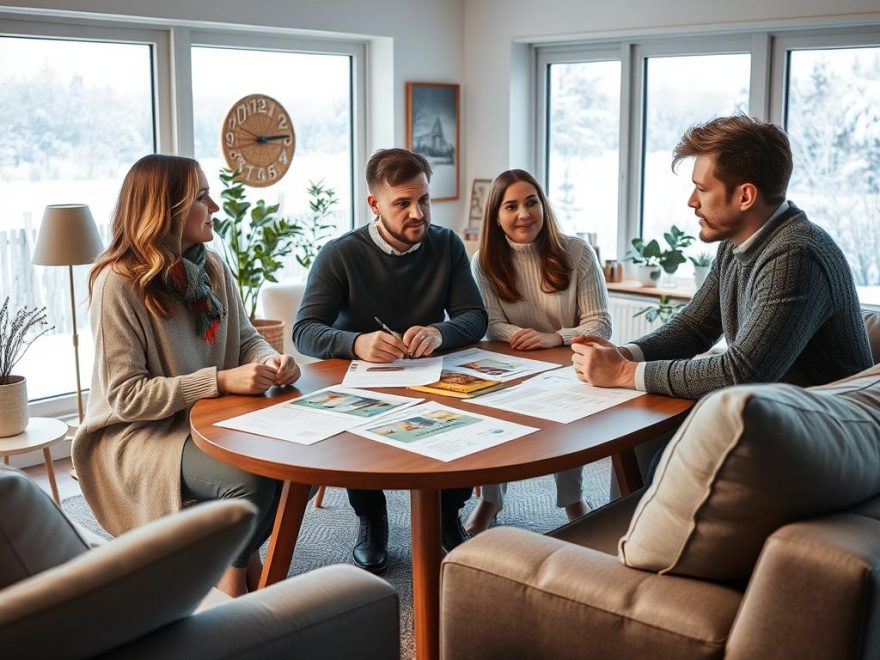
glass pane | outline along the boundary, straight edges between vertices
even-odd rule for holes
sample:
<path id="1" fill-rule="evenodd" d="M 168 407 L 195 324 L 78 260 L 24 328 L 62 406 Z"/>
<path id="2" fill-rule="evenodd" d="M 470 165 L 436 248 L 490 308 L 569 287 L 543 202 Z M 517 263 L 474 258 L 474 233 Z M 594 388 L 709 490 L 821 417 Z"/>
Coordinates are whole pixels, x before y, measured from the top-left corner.
<path id="1" fill-rule="evenodd" d="M 322 181 L 334 190 L 340 201 L 334 208 L 338 234 L 353 227 L 352 194 L 352 129 L 351 56 L 204 47 L 194 47 L 192 51 L 195 151 L 209 181 L 213 197 L 221 206 L 219 172 L 226 164 L 221 151 L 221 127 L 226 114 L 236 101 L 250 94 L 264 94 L 277 100 L 287 111 L 292 119 L 296 137 L 296 147 L 290 168 L 280 182 L 264 188 L 247 187 L 249 201 L 264 199 L 268 203 L 281 203 L 280 214 L 295 217 L 309 212 L 307 189 L 310 181 Z M 285 268 L 275 275 L 280 278 L 301 276 L 305 273 L 290 254 Z M 215 250 L 223 251 L 215 238 Z"/>
<path id="2" fill-rule="evenodd" d="M 705 122 L 715 117 L 748 111 L 750 70 L 750 54 L 727 54 L 648 58 L 646 68 L 645 141 L 643 165 L 642 236 L 647 239 L 656 239 L 664 246 L 663 234 L 673 224 L 695 237 L 699 228 L 692 210 L 686 204 L 692 190 L 692 162 L 684 162 L 679 166 L 677 175 L 671 171 L 672 152 L 685 130 L 695 124 Z M 707 246 L 698 240 L 685 253 L 691 255 L 707 251 L 715 253 L 714 246 Z M 690 262 L 679 267 L 675 277 L 691 275 L 693 271 Z"/>
<path id="3" fill-rule="evenodd" d="M 548 151 L 547 194 L 565 233 L 574 234 L 585 232 L 596 232 L 602 260 L 617 258 L 620 92 L 620 63 L 616 61 L 551 64 L 548 74 Z"/>
<path id="4" fill-rule="evenodd" d="M 54 332 L 33 344 L 15 371 L 27 378 L 29 399 L 36 399 L 69 393 L 76 389 L 68 269 L 60 266 L 31 266 L 31 256 L 46 204 L 87 203 L 106 243 L 109 221 L 124 175 L 135 160 L 154 151 L 154 131 L 151 46 L 140 44 L 123 44 L 10 37 L 0 37 L 0 199 L 4 199 L 4 212 L 0 217 L 0 298 L 11 296 L 13 306 L 46 306 Z M 93 349 L 88 322 L 87 278 L 90 266 L 75 266 L 74 271 L 82 385 L 89 388 Z"/>
<path id="5" fill-rule="evenodd" d="M 789 54 L 787 128 L 793 149 L 794 169 L 788 195 L 811 219 L 829 232 L 847 256 L 863 303 L 880 304 L 880 159 L 880 47 L 793 51 Z"/>

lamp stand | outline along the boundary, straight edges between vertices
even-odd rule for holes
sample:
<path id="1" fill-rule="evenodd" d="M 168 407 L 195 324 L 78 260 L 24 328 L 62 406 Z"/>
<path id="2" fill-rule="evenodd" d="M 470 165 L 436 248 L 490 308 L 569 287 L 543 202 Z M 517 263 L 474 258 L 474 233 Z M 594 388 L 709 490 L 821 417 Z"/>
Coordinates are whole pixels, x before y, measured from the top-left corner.
<path id="1" fill-rule="evenodd" d="M 76 320 L 76 312 L 73 273 L 72 265 L 68 265 L 72 319 L 73 335 L 72 337 L 74 349 L 76 381 L 76 389 L 78 413 L 79 422 L 82 423 L 84 417 L 81 388 L 78 347 L 78 338 Z"/>

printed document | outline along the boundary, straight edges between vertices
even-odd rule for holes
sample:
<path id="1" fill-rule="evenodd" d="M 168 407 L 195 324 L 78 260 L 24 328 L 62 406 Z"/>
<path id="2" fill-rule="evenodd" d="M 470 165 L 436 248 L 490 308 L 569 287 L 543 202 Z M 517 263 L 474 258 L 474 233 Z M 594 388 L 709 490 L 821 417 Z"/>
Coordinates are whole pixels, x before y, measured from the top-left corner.
<path id="1" fill-rule="evenodd" d="M 448 370 L 475 376 L 480 378 L 504 382 L 552 369 L 556 369 L 560 366 L 555 363 L 546 362 L 478 349 L 469 349 L 446 355 L 443 359 L 443 368 Z"/>
<path id="2" fill-rule="evenodd" d="M 214 425 L 308 445 L 312 444 L 363 423 L 367 420 L 380 418 L 418 403 L 424 400 L 335 386 L 331 386 L 304 396 L 219 422 Z"/>
<path id="3" fill-rule="evenodd" d="M 568 423 L 644 395 L 645 392 L 623 388 L 603 388 L 593 386 L 578 380 L 573 366 L 542 373 L 518 385 L 485 395 L 470 401 L 475 404 L 563 423 Z"/>
<path id="4" fill-rule="evenodd" d="M 352 360 L 342 384 L 351 387 L 404 387 L 425 385 L 439 380 L 441 373 L 443 361 L 441 357 L 414 359 L 400 359 L 387 363 L 374 363 L 361 360 Z"/>
<path id="5" fill-rule="evenodd" d="M 434 402 L 427 402 L 350 430 L 351 432 L 373 440 L 445 462 L 451 461 L 503 443 L 536 431 L 536 428 L 526 426 L 456 409 Z"/>

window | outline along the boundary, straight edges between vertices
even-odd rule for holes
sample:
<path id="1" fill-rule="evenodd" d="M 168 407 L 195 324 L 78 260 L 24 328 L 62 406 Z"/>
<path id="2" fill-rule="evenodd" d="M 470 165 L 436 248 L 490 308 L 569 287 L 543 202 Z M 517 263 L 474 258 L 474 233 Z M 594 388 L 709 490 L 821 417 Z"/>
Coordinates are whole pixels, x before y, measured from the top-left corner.
<path id="1" fill-rule="evenodd" d="M 564 231 L 598 231 L 603 257 L 622 257 L 633 237 L 658 238 L 673 223 L 695 235 L 698 229 L 687 203 L 691 190 L 691 165 L 685 161 L 675 175 L 670 170 L 673 148 L 689 125 L 739 111 L 785 126 L 790 136 L 795 164 L 788 196 L 834 237 L 850 262 L 862 302 L 880 305 L 880 105 L 880 27 L 702 36 L 688 35 L 537 48 L 537 171 L 547 185 L 549 198 L 565 220 Z M 619 107 L 614 111 L 608 73 L 604 79 L 597 71 L 613 63 L 619 64 Z M 587 130 L 597 106 L 603 109 L 602 129 Z M 587 164 L 600 171 L 602 186 L 595 186 Z M 707 247 L 697 242 L 688 253 L 704 251 Z M 683 266 L 677 274 L 687 277 L 689 266 Z M 600 166 L 597 153 L 604 147 Z"/>
<path id="2" fill-rule="evenodd" d="M 0 223 L 0 292 L 11 297 L 13 306 L 45 306 L 53 332 L 35 342 L 15 371 L 27 378 L 28 396 L 33 400 L 67 394 L 76 390 L 68 270 L 62 267 L 32 267 L 31 256 L 45 205 L 56 203 L 87 203 L 106 243 L 109 219 L 124 173 L 136 159 L 155 150 L 156 141 L 153 102 L 153 45 L 144 44 L 0 36 L 0 189 L 5 208 Z M 88 265 L 74 267 L 81 372 L 84 387 L 88 386 L 92 365 L 93 345 L 86 311 Z"/>

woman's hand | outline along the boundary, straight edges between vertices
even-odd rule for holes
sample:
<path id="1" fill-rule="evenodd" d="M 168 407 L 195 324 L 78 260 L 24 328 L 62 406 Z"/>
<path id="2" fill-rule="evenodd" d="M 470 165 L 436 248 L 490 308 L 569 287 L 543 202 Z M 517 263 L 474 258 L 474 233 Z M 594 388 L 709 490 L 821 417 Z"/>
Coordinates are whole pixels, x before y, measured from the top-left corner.
<path id="1" fill-rule="evenodd" d="M 301 372 L 299 366 L 297 365 L 293 356 L 288 355 L 276 354 L 264 360 L 264 364 L 274 368 L 275 372 L 274 384 L 279 386 L 290 385 L 300 378 Z"/>
<path id="2" fill-rule="evenodd" d="M 275 384 L 276 369 L 271 365 L 250 363 L 231 369 L 218 371 L 217 376 L 218 389 L 221 394 L 235 394 L 254 395 L 263 393 Z"/>
<path id="3" fill-rule="evenodd" d="M 543 348 L 550 348 L 560 346 L 564 343 L 562 336 L 557 333 L 545 333 L 529 328 L 523 328 L 514 333 L 509 342 L 512 349 L 520 350 L 533 350 Z"/>

